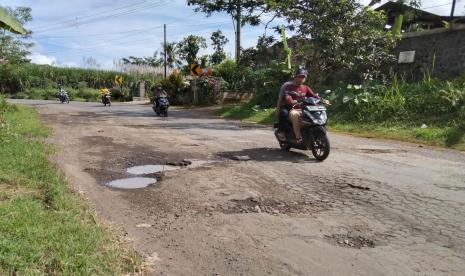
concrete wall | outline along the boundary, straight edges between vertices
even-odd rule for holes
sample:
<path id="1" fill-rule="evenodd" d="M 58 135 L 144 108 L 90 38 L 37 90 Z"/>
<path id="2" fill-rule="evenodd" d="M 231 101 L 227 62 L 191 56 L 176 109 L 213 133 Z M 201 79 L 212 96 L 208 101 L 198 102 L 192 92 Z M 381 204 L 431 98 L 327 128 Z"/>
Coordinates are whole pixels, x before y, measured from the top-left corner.
<path id="1" fill-rule="evenodd" d="M 422 77 L 426 69 L 433 73 L 433 62 L 434 64 L 434 75 L 439 77 L 446 78 L 454 77 L 459 75 L 465 73 L 465 26 L 457 26 L 450 29 L 436 29 L 428 31 L 424 31 L 404 34 L 395 51 L 396 57 L 399 58 L 400 52 L 404 52 L 404 57 L 408 57 L 404 61 L 405 63 L 398 63 L 396 67 L 397 71 L 405 73 L 408 78 L 418 79 Z M 413 62 L 409 62 L 410 51 L 415 51 Z"/>

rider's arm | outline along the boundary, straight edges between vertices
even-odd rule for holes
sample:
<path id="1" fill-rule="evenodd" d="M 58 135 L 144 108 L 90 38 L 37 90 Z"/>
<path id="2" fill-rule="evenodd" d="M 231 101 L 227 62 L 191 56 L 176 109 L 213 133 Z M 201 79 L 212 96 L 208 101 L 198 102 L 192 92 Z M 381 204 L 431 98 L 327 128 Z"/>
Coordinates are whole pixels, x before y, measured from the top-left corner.
<path id="1" fill-rule="evenodd" d="M 298 101 L 293 99 L 290 95 L 286 95 L 285 97 L 285 101 L 286 105 L 291 106 L 297 103 L 298 103 Z"/>
<path id="2" fill-rule="evenodd" d="M 321 99 L 321 97 L 315 93 L 313 91 L 310 87 L 307 86 L 306 98 L 307 97 L 312 97 L 316 98 Z"/>

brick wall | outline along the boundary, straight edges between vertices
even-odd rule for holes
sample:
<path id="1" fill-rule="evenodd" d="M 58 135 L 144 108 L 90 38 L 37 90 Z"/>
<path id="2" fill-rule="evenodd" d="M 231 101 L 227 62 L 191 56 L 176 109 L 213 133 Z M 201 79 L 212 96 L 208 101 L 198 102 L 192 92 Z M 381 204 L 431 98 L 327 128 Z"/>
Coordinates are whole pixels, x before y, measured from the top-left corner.
<path id="1" fill-rule="evenodd" d="M 404 34 L 402 39 L 395 50 L 396 57 L 399 57 L 400 52 L 415 51 L 414 59 L 412 63 L 400 63 L 395 66 L 398 71 L 405 73 L 407 77 L 415 79 L 420 79 L 425 71 L 428 70 L 436 76 L 444 78 L 451 78 L 465 73 L 465 26 L 457 26 L 451 29 L 436 29 L 428 31 L 417 32 Z M 433 69 L 433 62 L 434 64 L 434 72 Z"/>

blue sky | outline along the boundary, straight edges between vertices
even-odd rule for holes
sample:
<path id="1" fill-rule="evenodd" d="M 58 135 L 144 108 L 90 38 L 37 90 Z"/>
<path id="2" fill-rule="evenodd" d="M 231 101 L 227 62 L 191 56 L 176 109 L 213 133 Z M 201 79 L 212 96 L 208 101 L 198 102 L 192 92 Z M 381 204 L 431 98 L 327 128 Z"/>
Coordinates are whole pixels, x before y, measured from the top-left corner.
<path id="1" fill-rule="evenodd" d="M 187 5 L 185 0 L 111 0 L 76 0 L 72 1 L 54 0 L 3 0 L 2 5 L 11 7 L 24 6 L 31 7 L 34 20 L 24 27 L 33 31 L 32 41 L 36 42 L 30 57 L 34 63 L 55 64 L 59 66 L 84 66 L 83 57 L 94 57 L 103 68 L 111 69 L 115 60 L 130 56 L 151 56 L 154 51 L 160 51 L 163 38 L 163 24 L 167 23 L 167 41 L 179 41 L 190 33 L 205 37 L 209 46 L 211 33 L 219 29 L 228 37 L 229 41 L 225 48 L 227 55 L 234 57 L 234 31 L 230 16 L 225 13 L 217 13 L 210 17 L 206 17 L 204 13 L 195 13 L 194 8 Z M 422 5 L 428 12 L 449 16 L 452 0 L 423 0 Z M 242 29 L 242 47 L 247 48 L 255 45 L 258 36 L 264 33 L 265 29 L 264 24 L 256 27 L 247 26 Z M 457 0 L 456 15 L 465 14 L 465 0 Z M 210 47 L 200 53 L 205 54 L 212 51 Z M 270 27 L 275 26 L 281 22 L 277 21 L 272 23 Z M 359 0 L 365 5 L 370 0 Z M 268 34 L 273 32 L 268 29 Z"/>

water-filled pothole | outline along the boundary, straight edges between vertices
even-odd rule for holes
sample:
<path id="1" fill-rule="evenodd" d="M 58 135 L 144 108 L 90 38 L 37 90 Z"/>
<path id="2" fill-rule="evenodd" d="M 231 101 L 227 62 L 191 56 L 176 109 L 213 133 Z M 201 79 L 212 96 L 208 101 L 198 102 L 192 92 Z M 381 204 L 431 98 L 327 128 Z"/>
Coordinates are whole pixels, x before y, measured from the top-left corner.
<path id="1" fill-rule="evenodd" d="M 159 173 L 166 171 L 170 171 L 177 170 L 184 168 L 196 168 L 204 165 L 211 162 L 208 161 L 198 160 L 184 160 L 180 162 L 171 162 L 168 164 L 175 164 L 173 165 L 143 165 L 139 166 L 131 167 L 127 169 L 127 173 L 135 175 L 143 175 Z"/>
<path id="2" fill-rule="evenodd" d="M 126 189 L 131 189 L 144 188 L 148 186 L 157 182 L 157 178 L 137 177 L 132 177 L 134 178 L 130 178 L 115 180 L 108 183 L 105 185 L 113 188 Z"/>
<path id="3" fill-rule="evenodd" d="M 161 172 L 166 171 L 168 171 L 180 169 L 180 167 L 173 166 L 167 165 L 141 165 L 143 166 L 138 166 L 132 167 L 127 169 L 127 172 L 131 174 L 137 175 L 152 174 Z"/>

